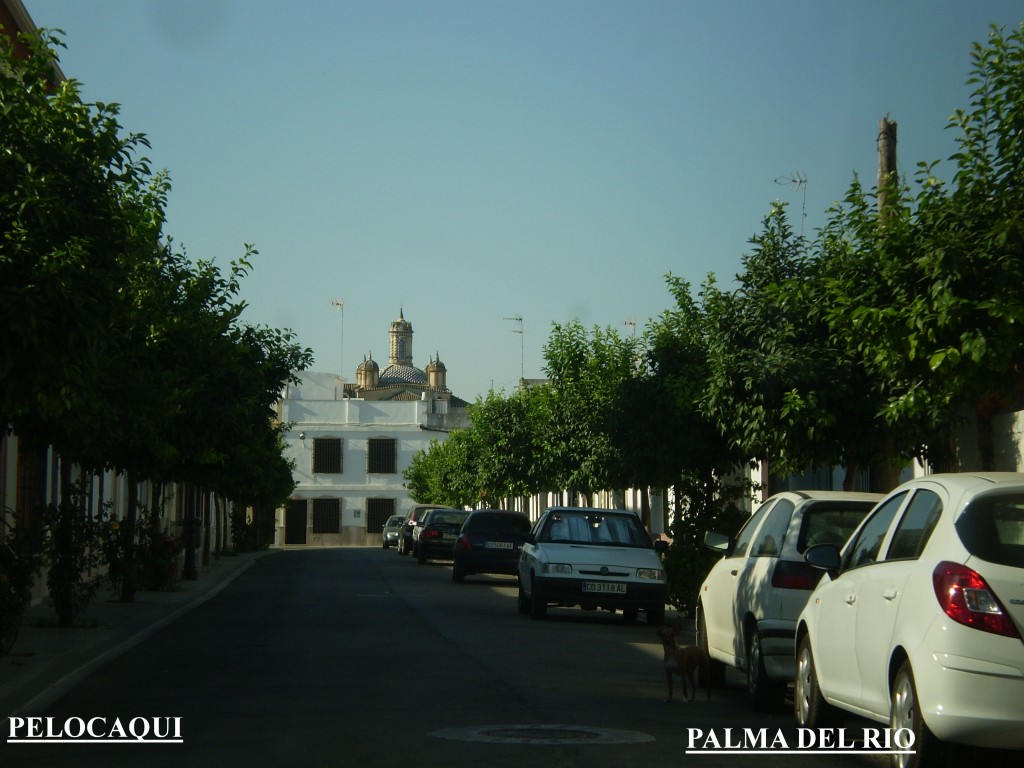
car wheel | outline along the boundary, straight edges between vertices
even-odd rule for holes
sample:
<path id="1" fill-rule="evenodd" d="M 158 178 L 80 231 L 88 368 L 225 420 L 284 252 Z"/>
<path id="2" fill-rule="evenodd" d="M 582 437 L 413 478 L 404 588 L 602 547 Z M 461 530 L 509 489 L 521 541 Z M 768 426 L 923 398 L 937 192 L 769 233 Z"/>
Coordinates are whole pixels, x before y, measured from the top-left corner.
<path id="1" fill-rule="evenodd" d="M 460 584 L 463 583 L 466 575 L 464 567 L 458 561 L 454 561 L 452 569 L 452 581 Z"/>
<path id="2" fill-rule="evenodd" d="M 382 548 L 386 551 L 389 547 L 387 540 L 385 539 L 382 543 Z"/>
<path id="3" fill-rule="evenodd" d="M 913 753 L 894 754 L 890 755 L 890 765 L 894 768 L 935 768 L 954 765 L 957 761 L 957 753 L 952 744 L 942 744 L 931 732 L 924 721 L 918 699 L 911 666 L 909 661 L 905 661 L 897 672 L 892 685 L 890 700 L 890 728 L 893 733 L 902 728 L 913 732 L 914 740 L 911 746 Z"/>
<path id="4" fill-rule="evenodd" d="M 794 693 L 794 713 L 798 726 L 812 728 L 832 725 L 839 721 L 839 711 L 827 702 L 822 695 L 818 684 L 809 637 L 804 634 L 798 646 L 796 662 L 796 675 Z"/>
<path id="5" fill-rule="evenodd" d="M 419 546 L 414 546 L 414 555 L 420 565 L 425 564 L 427 559 L 425 551 Z"/>
<path id="6" fill-rule="evenodd" d="M 536 581 L 535 577 L 531 577 L 531 584 L 532 588 L 530 602 L 530 614 L 532 619 L 537 620 L 542 620 L 546 618 L 547 612 L 547 605 L 546 600 L 539 586 Z"/>
<path id="7" fill-rule="evenodd" d="M 754 709 L 760 711 L 771 711 L 781 698 L 781 686 L 769 678 L 764 663 L 760 635 L 756 628 L 752 628 L 749 634 L 747 649 L 746 672 L 749 702 Z"/>
<path id="8" fill-rule="evenodd" d="M 726 679 L 726 668 L 723 662 L 710 658 L 708 636 L 702 606 L 698 605 L 696 614 L 697 634 L 697 644 L 709 657 L 708 674 L 710 678 L 710 685 L 716 687 L 724 687 Z M 709 682 L 703 679 L 704 675 L 703 670 L 698 670 L 699 683 L 703 686 L 707 686 Z"/>
<path id="9" fill-rule="evenodd" d="M 529 597 L 527 597 L 520 582 L 518 589 L 518 610 L 519 614 L 524 615 L 531 613 L 531 601 Z"/>

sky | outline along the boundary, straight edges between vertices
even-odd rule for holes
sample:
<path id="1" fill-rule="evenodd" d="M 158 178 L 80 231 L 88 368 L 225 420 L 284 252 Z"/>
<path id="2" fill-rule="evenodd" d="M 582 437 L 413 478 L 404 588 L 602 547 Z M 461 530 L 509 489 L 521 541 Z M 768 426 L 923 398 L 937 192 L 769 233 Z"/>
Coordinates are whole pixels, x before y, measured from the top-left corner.
<path id="1" fill-rule="evenodd" d="M 627 0 L 22 0 L 37 26 L 63 30 L 62 71 L 81 83 L 85 101 L 117 102 L 125 132 L 146 134 L 153 168 L 168 170 L 172 183 L 165 232 L 194 259 L 214 260 L 225 271 L 250 242 L 260 251 L 242 285 L 245 322 L 291 330 L 315 355 L 313 370 L 340 373 L 351 381 L 366 355 L 386 366 L 389 324 L 402 313 L 414 328 L 414 364 L 423 369 L 435 355 L 446 365 L 448 388 L 470 403 L 492 390 L 510 394 L 520 378 L 544 377 L 543 349 L 553 326 L 574 321 L 631 335 L 674 306 L 664 278 L 671 273 L 698 288 L 710 274 L 728 288 L 773 202 L 787 202 L 792 226 L 811 237 L 857 175 L 869 187 L 876 181 L 878 121 L 887 115 L 898 123 L 898 166 L 909 180 L 920 162 L 945 161 L 957 148 L 949 116 L 970 103 L 971 44 L 985 41 L 992 23 L 1013 30 L 1024 21 L 1020 0 Z"/>

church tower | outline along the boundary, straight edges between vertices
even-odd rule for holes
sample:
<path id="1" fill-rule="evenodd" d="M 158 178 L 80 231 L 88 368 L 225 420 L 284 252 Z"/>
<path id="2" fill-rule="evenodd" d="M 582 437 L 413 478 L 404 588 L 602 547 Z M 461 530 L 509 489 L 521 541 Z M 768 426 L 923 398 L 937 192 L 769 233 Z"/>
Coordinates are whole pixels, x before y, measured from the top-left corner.
<path id="1" fill-rule="evenodd" d="M 413 357 L 412 352 L 412 341 L 413 331 L 411 323 L 405 320 L 403 311 L 401 308 L 399 318 L 391 323 L 389 334 L 390 344 L 389 365 L 400 365 L 411 366 Z"/>

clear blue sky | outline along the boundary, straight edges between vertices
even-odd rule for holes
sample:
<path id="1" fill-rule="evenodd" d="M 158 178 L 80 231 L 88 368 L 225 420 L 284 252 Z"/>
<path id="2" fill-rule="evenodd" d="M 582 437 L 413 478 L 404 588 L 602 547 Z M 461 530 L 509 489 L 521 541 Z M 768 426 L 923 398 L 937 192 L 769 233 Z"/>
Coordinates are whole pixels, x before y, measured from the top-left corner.
<path id="1" fill-rule="evenodd" d="M 542 377 L 542 350 L 552 324 L 572 321 L 636 333 L 672 305 L 663 277 L 670 272 L 699 285 L 710 272 L 728 285 L 774 200 L 788 201 L 796 229 L 806 191 L 806 233 L 811 234 L 856 175 L 875 183 L 877 123 L 887 113 L 898 123 L 899 168 L 910 177 L 919 161 L 945 160 L 954 150 L 954 133 L 945 127 L 954 108 L 967 106 L 971 43 L 986 39 L 990 22 L 1016 28 L 1024 18 L 1020 0 L 915 1 L 603 0 L 447 0 L 344 2 L 329 0 L 23 0 L 37 25 L 65 30 L 64 73 L 82 82 L 86 100 L 120 103 L 125 130 L 148 134 L 154 167 L 169 170 L 173 184 L 166 231 L 193 256 L 226 265 L 251 241 L 261 251 L 243 287 L 248 322 L 292 329 L 317 358 L 313 369 L 353 374 L 365 354 L 386 363 L 388 326 L 402 309 L 414 328 L 414 362 L 421 368 L 438 352 L 454 393 L 471 401 L 492 387 L 510 392 L 520 374 L 520 337 L 511 316 L 523 316 L 525 376 Z M 805 191 L 778 179 L 805 176 Z"/>

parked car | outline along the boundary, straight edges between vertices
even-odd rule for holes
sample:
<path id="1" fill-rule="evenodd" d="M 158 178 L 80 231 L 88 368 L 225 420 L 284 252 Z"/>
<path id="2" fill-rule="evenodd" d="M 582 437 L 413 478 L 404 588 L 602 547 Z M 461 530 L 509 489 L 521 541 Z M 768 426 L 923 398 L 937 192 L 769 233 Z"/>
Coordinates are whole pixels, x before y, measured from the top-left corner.
<path id="1" fill-rule="evenodd" d="M 713 677 L 724 678 L 722 664 L 745 670 L 750 703 L 755 709 L 768 710 L 781 703 L 788 683 L 796 673 L 793 644 L 798 616 L 822 573 L 805 562 L 802 554 L 809 545 L 826 541 L 841 545 L 880 499 L 883 495 L 834 491 L 786 491 L 772 496 L 757 508 L 734 539 L 712 531 L 705 535 L 705 545 L 724 556 L 714 565 L 701 585 L 696 613 L 698 644 L 706 649 L 717 668 Z"/>
<path id="2" fill-rule="evenodd" d="M 469 512 L 465 510 L 442 508 L 428 510 L 414 531 L 414 555 L 420 564 L 425 564 L 428 559 L 439 559 L 452 560 L 454 545 L 460 530 Z"/>
<path id="3" fill-rule="evenodd" d="M 398 554 L 403 555 L 411 554 L 413 551 L 413 531 L 425 513 L 432 509 L 444 508 L 443 505 L 417 505 L 412 507 L 406 516 L 403 525 L 398 541 Z"/>
<path id="4" fill-rule="evenodd" d="M 666 574 L 658 554 L 668 546 L 665 542 L 654 544 L 635 513 L 629 511 L 573 507 L 556 507 L 547 509 L 534 526 L 523 545 L 518 566 L 519 585 L 518 609 L 521 614 L 529 614 L 535 619 L 544 619 L 549 605 L 570 607 L 578 606 L 586 610 L 622 610 L 627 621 L 635 621 L 642 609 L 649 625 L 663 624 L 667 591 Z"/>
<path id="5" fill-rule="evenodd" d="M 392 546 L 397 546 L 398 541 L 405 518 L 400 515 L 392 515 L 385 523 L 382 533 L 382 545 L 384 549 L 388 549 Z"/>
<path id="6" fill-rule="evenodd" d="M 954 751 L 942 746 L 945 741 L 983 747 L 1024 750 L 1024 473 L 959 473 L 927 476 L 904 483 L 885 498 L 859 527 L 843 549 L 828 543 L 808 548 L 805 559 L 826 571 L 799 618 L 796 640 L 795 716 L 801 726 L 815 727 L 835 719 L 840 710 L 913 732 L 915 755 L 898 755 L 893 765 L 928 765 L 947 760 Z"/>
<path id="7" fill-rule="evenodd" d="M 478 574 L 495 574 L 516 575 L 522 545 L 531 528 L 530 519 L 520 512 L 497 510 L 475 510 L 470 513 L 464 522 L 454 546 L 452 576 L 453 582 L 462 583 L 467 575 Z"/>

